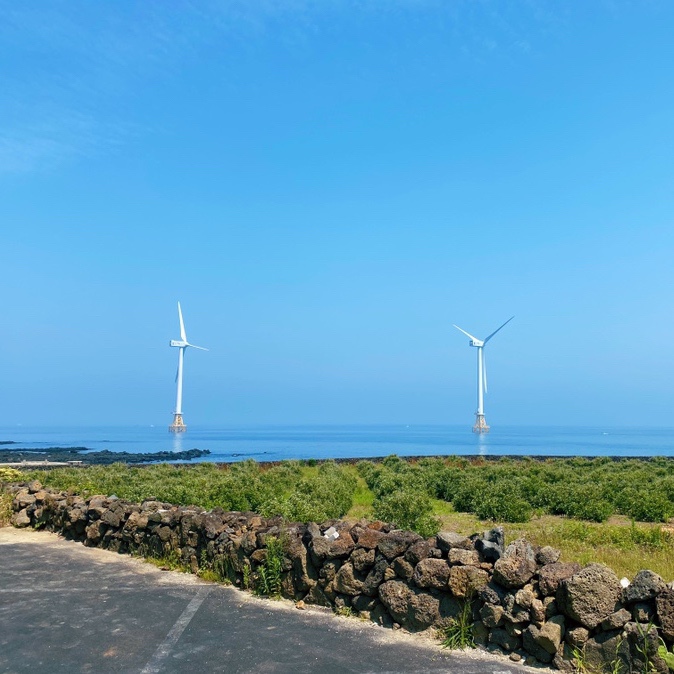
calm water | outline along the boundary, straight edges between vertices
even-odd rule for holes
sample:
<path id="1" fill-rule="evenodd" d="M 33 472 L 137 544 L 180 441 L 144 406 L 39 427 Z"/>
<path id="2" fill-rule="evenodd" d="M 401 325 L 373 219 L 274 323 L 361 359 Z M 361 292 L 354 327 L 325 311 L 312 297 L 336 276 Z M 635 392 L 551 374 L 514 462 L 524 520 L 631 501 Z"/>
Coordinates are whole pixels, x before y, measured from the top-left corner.
<path id="1" fill-rule="evenodd" d="M 238 461 L 250 458 L 260 461 L 274 461 L 288 459 L 367 457 L 385 456 L 394 453 L 403 456 L 438 455 L 459 455 L 628 456 L 674 456 L 674 429 L 539 427 L 497 427 L 488 435 L 476 436 L 466 426 L 303 426 L 202 428 L 192 427 L 185 434 L 171 435 L 165 427 L 39 427 L 0 427 L 0 440 L 11 440 L 21 443 L 10 447 L 84 446 L 91 449 L 134 452 L 177 451 L 195 448 L 211 450 L 209 461 L 223 462 Z"/>

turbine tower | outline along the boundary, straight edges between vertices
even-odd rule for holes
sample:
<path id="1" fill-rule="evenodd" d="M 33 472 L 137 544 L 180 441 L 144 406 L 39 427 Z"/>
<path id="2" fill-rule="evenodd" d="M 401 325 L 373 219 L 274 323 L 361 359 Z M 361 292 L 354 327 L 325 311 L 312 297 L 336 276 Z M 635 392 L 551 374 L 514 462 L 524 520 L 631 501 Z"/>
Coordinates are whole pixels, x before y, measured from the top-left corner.
<path id="1" fill-rule="evenodd" d="M 490 429 L 485 420 L 484 409 L 484 394 L 487 390 L 487 379 L 484 355 L 483 349 L 490 339 L 514 318 L 514 316 L 509 319 L 496 330 L 483 340 L 479 340 L 458 326 L 454 324 L 454 327 L 470 338 L 469 346 L 477 348 L 477 403 L 476 420 L 472 430 L 475 434 L 488 433 Z"/>
<path id="2" fill-rule="evenodd" d="M 170 340 L 170 346 L 179 348 L 179 353 L 178 366 L 176 375 L 177 389 L 176 406 L 173 419 L 173 423 L 169 426 L 169 431 L 175 433 L 184 432 L 187 428 L 183 421 L 182 412 L 183 367 L 185 349 L 189 347 L 201 350 L 208 351 L 206 348 L 190 344 L 187 340 L 183 319 L 180 302 L 178 302 L 178 311 L 180 327 L 180 340 Z"/>

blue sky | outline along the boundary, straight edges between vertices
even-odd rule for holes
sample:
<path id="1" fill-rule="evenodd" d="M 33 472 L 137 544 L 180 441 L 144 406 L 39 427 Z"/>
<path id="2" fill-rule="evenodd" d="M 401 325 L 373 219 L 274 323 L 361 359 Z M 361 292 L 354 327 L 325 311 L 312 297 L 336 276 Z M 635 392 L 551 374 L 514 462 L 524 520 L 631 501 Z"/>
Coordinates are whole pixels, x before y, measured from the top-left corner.
<path id="1" fill-rule="evenodd" d="M 674 244 L 674 89 L 672 83 L 674 4 L 665 0 L 576 2 L 464 0 L 232 0 L 228 2 L 94 3 L 73 0 L 43 4 L 0 0 L 0 244 L 2 252 L 3 342 L 0 370 L 0 424 L 168 424 L 173 409 L 176 354 L 167 341 L 179 337 L 175 302 L 182 301 L 189 339 L 212 350 L 187 353 L 184 408 L 187 424 L 338 423 L 471 423 L 475 405 L 475 353 L 452 323 L 483 337 L 514 313 L 517 318 L 490 343 L 486 353 L 490 384 L 485 410 L 490 424 L 674 425 L 672 263 Z"/>

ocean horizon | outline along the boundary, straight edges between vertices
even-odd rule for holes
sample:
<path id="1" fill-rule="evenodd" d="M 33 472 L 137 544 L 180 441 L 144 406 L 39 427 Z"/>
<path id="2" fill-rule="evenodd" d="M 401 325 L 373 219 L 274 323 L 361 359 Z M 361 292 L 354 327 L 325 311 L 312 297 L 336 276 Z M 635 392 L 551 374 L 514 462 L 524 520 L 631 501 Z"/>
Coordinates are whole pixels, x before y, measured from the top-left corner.
<path id="1" fill-rule="evenodd" d="M 14 443 L 0 447 L 7 449 L 63 447 L 85 447 L 92 450 L 135 453 L 164 451 L 177 452 L 192 449 L 209 449 L 211 454 L 197 461 L 232 462 L 253 459 L 257 461 L 278 461 L 294 459 L 338 459 L 380 457 L 395 454 L 402 456 L 614 456 L 619 457 L 674 456 L 674 428 L 648 428 L 533 426 L 498 426 L 486 435 L 473 434 L 469 425 L 252 425 L 248 426 L 192 426 L 183 434 L 170 434 L 167 426 L 0 426 L 0 441 Z"/>

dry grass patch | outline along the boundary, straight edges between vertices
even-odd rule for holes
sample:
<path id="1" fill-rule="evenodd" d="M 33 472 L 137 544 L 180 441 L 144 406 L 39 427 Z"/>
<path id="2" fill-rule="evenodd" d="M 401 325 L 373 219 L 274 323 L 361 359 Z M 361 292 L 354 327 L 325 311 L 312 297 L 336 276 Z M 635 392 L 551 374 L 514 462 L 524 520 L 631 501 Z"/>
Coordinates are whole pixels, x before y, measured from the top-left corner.
<path id="1" fill-rule="evenodd" d="M 592 562 L 602 563 L 610 567 L 620 576 L 631 578 L 641 569 L 649 569 L 659 574 L 667 581 L 674 580 L 674 538 L 670 527 L 657 524 L 633 523 L 626 518 L 614 517 L 607 523 L 590 523 L 557 516 L 545 515 L 522 524 L 503 524 L 507 542 L 523 537 L 536 545 L 549 545 L 562 551 L 562 561 L 577 561 L 583 565 Z M 481 520 L 470 514 L 465 513 L 447 512 L 447 504 L 441 501 L 438 514 L 443 528 L 467 535 L 493 527 L 499 523 Z"/>
<path id="2" fill-rule="evenodd" d="M 7 526 L 9 525 L 12 512 L 12 494 L 4 492 L 0 492 L 0 527 Z"/>

